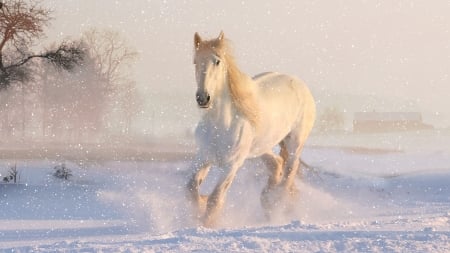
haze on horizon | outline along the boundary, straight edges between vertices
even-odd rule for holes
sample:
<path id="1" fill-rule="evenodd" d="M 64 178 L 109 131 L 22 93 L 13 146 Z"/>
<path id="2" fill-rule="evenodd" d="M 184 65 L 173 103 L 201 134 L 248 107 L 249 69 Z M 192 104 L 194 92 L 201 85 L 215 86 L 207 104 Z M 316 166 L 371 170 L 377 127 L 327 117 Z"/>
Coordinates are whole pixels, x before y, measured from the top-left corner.
<path id="1" fill-rule="evenodd" d="M 194 99 L 195 83 L 192 62 L 192 39 L 195 31 L 207 38 L 216 37 L 222 29 L 233 43 L 238 64 L 243 71 L 251 75 L 266 71 L 286 72 L 299 76 L 310 86 L 317 100 L 319 111 L 327 106 L 337 106 L 349 113 L 349 121 L 354 111 L 418 111 L 424 114 L 425 121 L 439 127 L 450 127 L 450 75 L 450 2 L 442 0 L 432 1 L 367 1 L 363 0 L 339 1 L 280 1 L 225 1 L 218 3 L 211 1 L 154 1 L 134 0 L 130 1 L 86 0 L 68 1 L 44 0 L 45 4 L 54 10 L 54 18 L 47 31 L 48 41 L 61 40 L 68 36 L 77 37 L 84 31 L 92 27 L 118 30 L 141 55 L 135 67 L 135 76 L 147 104 L 140 122 L 143 128 L 154 128 L 155 120 L 159 128 L 171 131 L 181 125 L 173 126 L 174 121 L 180 124 L 180 117 L 186 120 L 187 124 L 195 125 L 198 114 Z"/>

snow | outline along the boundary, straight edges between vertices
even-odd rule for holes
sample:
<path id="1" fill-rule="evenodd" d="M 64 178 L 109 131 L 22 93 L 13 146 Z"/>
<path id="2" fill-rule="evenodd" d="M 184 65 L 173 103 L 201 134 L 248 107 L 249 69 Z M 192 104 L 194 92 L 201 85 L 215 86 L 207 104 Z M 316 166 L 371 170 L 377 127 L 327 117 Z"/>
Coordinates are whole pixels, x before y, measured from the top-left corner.
<path id="1" fill-rule="evenodd" d="M 184 187 L 189 171 L 189 161 L 183 158 L 178 159 L 130 161 L 90 161 L 82 166 L 66 161 L 74 176 L 68 182 L 52 176 L 55 161 L 43 159 L 0 160 L 0 173 L 5 174 L 10 165 L 16 163 L 21 175 L 20 184 L 0 184 L 0 252 L 450 252 L 450 153 L 450 147 L 438 143 L 450 143 L 448 135 L 430 135 L 426 139 L 421 135 L 402 136 L 401 141 L 391 136 L 385 138 L 394 142 L 383 146 L 383 141 L 363 146 L 361 140 L 354 140 L 359 136 L 347 136 L 346 143 L 337 137 L 314 136 L 305 150 L 303 159 L 315 167 L 305 171 L 303 178 L 298 180 L 300 195 L 293 212 L 288 214 L 280 213 L 270 221 L 265 220 L 259 202 L 259 195 L 267 179 L 267 173 L 257 160 L 247 162 L 239 172 L 230 190 L 220 224 L 215 228 L 205 228 L 197 225 L 190 216 L 184 197 Z M 201 190 L 206 192 L 210 190 L 216 176 L 213 170 Z M 364 136 L 366 140 L 383 140 L 380 136 Z M 414 143 L 420 143 L 422 149 L 418 148 Z"/>

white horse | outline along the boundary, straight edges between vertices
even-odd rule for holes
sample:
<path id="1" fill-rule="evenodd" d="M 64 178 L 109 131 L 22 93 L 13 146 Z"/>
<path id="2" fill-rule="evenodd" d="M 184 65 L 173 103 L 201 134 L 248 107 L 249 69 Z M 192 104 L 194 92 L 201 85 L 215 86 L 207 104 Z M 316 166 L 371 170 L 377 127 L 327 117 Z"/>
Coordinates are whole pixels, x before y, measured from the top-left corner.
<path id="1" fill-rule="evenodd" d="M 196 139 L 199 150 L 193 166 L 193 174 L 188 183 L 188 196 L 195 208 L 197 216 L 205 226 L 213 226 L 224 203 L 226 194 L 238 170 L 247 158 L 261 157 L 265 164 L 271 172 L 268 182 L 261 195 L 262 206 L 266 209 L 266 214 L 270 216 L 270 211 L 274 204 L 285 196 L 292 196 L 296 194 L 295 178 L 299 167 L 300 155 L 306 139 L 311 132 L 315 118 L 315 102 L 309 90 L 303 82 L 292 76 L 270 72 L 259 74 L 252 79 L 239 70 L 230 51 L 229 44 L 222 31 L 218 38 L 210 40 L 202 40 L 198 33 L 195 33 L 194 40 L 195 53 L 194 60 L 197 85 L 196 99 L 198 106 L 204 110 L 204 114 L 196 129 Z M 200 186 L 212 165 L 221 167 L 223 173 L 213 191 L 209 196 L 199 194 Z M 279 144 L 281 153 L 276 154 L 273 150 Z"/>

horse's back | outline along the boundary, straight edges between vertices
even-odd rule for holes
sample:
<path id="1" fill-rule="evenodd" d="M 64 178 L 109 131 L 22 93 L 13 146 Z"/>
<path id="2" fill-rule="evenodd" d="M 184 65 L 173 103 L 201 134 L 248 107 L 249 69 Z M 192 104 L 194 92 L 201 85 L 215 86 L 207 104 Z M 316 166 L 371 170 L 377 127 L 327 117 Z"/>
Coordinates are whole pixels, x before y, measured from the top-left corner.
<path id="1" fill-rule="evenodd" d="M 276 72 L 263 72 L 261 73 L 260 73 L 252 77 L 252 78 L 254 81 L 258 81 L 259 79 L 264 78 L 273 74 L 279 74 Z"/>
<path id="2" fill-rule="evenodd" d="M 302 132 L 305 130 L 309 132 L 315 117 L 315 103 L 311 93 L 305 83 L 298 78 L 294 76 L 272 72 L 266 72 L 254 76 L 253 79 L 257 84 L 260 102 L 260 108 L 262 111 L 260 118 L 263 122 L 257 143 L 257 145 L 264 147 L 266 143 L 276 144 L 292 131 Z"/>
<path id="3" fill-rule="evenodd" d="M 259 93 L 262 99 L 270 103 L 271 100 L 274 103 L 280 102 L 285 106 L 293 106 L 297 107 L 301 104 L 308 103 L 314 103 L 311 93 L 309 89 L 303 81 L 296 77 L 291 75 L 283 74 L 275 72 L 264 72 L 253 77 L 253 79 L 256 83 L 259 90 Z"/>
<path id="4" fill-rule="evenodd" d="M 292 90 L 304 92 L 308 93 L 309 90 L 306 85 L 303 81 L 296 77 L 291 75 L 274 72 L 264 72 L 254 76 L 252 79 L 255 81 L 260 89 L 279 90 L 283 89 L 284 87 L 289 88 L 292 92 Z"/>
<path id="5" fill-rule="evenodd" d="M 273 86 L 285 83 L 290 79 L 292 79 L 290 76 L 276 72 L 264 72 L 254 76 L 252 79 L 257 83 L 259 87 L 269 86 Z"/>

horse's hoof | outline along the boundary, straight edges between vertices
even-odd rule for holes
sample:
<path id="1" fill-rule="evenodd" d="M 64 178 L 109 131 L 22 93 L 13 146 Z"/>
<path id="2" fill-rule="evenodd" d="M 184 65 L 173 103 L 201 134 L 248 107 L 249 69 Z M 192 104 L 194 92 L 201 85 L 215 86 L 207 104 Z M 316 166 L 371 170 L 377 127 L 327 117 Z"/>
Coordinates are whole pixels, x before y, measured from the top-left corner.
<path id="1" fill-rule="evenodd" d="M 199 201 L 198 203 L 199 213 L 204 214 L 206 211 L 206 209 L 208 197 L 207 195 L 200 195 Z"/>
<path id="2" fill-rule="evenodd" d="M 202 221 L 202 225 L 207 228 L 212 228 L 217 227 L 217 222 L 214 218 L 213 220 L 212 218 L 205 215 L 204 217 L 203 215 Z"/>

